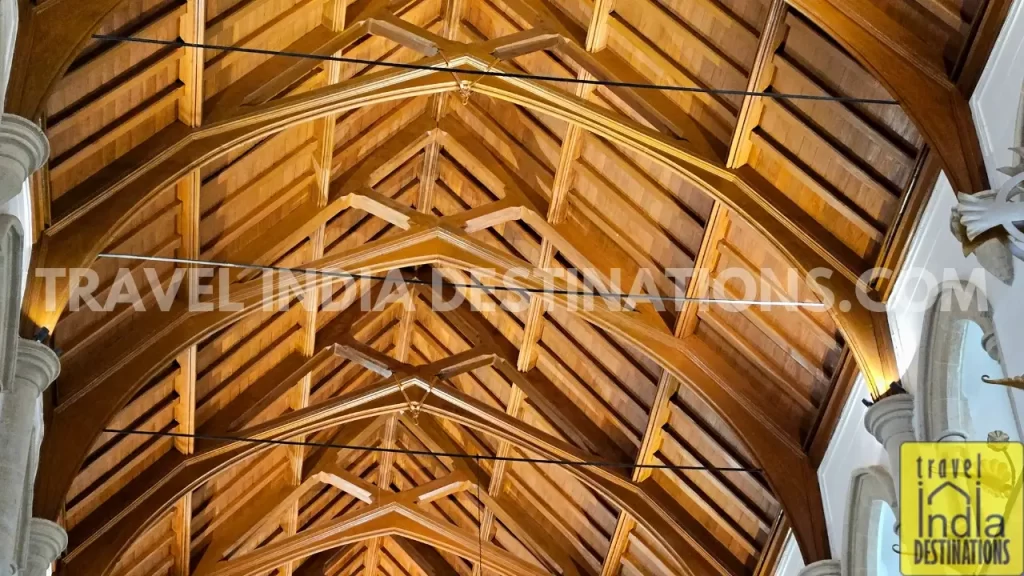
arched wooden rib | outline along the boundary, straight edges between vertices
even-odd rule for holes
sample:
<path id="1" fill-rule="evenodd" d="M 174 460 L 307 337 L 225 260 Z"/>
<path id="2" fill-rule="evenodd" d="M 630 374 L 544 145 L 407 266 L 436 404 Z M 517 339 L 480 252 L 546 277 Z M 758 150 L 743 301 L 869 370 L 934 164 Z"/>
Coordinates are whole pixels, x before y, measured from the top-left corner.
<path id="1" fill-rule="evenodd" d="M 105 530 L 96 541 L 65 559 L 64 569 L 69 573 L 84 576 L 107 575 L 125 549 L 181 497 L 204 483 L 218 473 L 247 458 L 271 449 L 272 445 L 238 442 L 219 446 L 215 443 L 199 441 L 194 456 L 181 458 L 180 462 L 154 479 L 149 490 L 138 496 L 135 500 L 122 502 L 120 514 L 116 519 L 118 530 Z M 344 418 L 336 418 L 321 426 L 312 426 L 303 418 L 308 418 L 310 409 L 289 415 L 290 419 L 279 434 L 261 434 L 260 438 L 271 440 L 289 438 L 301 432 L 307 432 L 394 413 L 406 408 L 407 403 L 395 384 L 389 383 L 345 396 L 329 404 L 337 410 L 344 413 Z"/>
<path id="2" fill-rule="evenodd" d="M 859 278 L 867 271 L 866 264 L 787 198 L 769 187 L 749 167 L 735 171 L 697 156 L 678 142 L 583 100 L 526 80 L 487 77 L 476 84 L 476 91 L 578 124 L 596 134 L 656 161 L 689 181 L 745 218 L 749 224 L 760 232 L 802 273 L 814 276 L 817 281 L 817 293 L 829 307 L 829 311 L 857 358 L 858 364 L 872 389 L 882 390 L 899 376 L 886 315 L 869 307 L 876 299 Z M 843 301 L 850 305 L 845 311 L 841 308 Z"/>
<path id="3" fill-rule="evenodd" d="M 98 190 L 66 217 L 45 232 L 33 250 L 33 270 L 84 268 L 90 266 L 102 249 L 120 234 L 133 215 L 155 195 L 193 170 L 202 166 L 236 146 L 262 138 L 300 123 L 343 111 L 398 99 L 452 90 L 456 85 L 450 74 L 400 70 L 366 75 L 350 81 L 258 107 L 252 112 L 201 128 L 191 129 L 176 124 L 157 134 L 149 145 L 135 149 L 83 184 L 87 189 Z M 30 334 L 40 327 L 53 328 L 67 303 L 69 287 L 67 278 L 56 278 L 54 302 L 48 302 L 44 279 L 31 272 L 23 312 L 23 329 Z"/>
<path id="4" fill-rule="evenodd" d="M 274 403 L 304 377 L 318 369 L 337 355 L 337 348 L 332 343 L 308 360 L 299 352 L 295 352 L 251 384 L 246 390 L 218 412 L 216 417 L 203 425 L 199 432 L 206 435 L 225 436 L 246 426 L 268 406 Z M 182 454 L 175 451 L 167 454 L 118 492 L 117 497 L 106 501 L 69 532 L 68 560 L 113 527 L 125 511 L 123 503 L 136 501 L 148 492 L 150 488 L 166 475 L 171 473 L 184 462 Z M 351 306 L 331 322 L 332 327 L 344 328 L 348 333 L 357 334 L 377 319 L 385 310 L 362 311 L 359 306 Z M 382 285 L 377 283 L 370 287 L 371 301 L 376 302 Z M 359 444 L 367 440 L 357 435 L 342 441 L 335 438 L 335 442 Z M 375 428 L 371 425 L 361 428 L 358 434 L 371 434 Z"/>
<path id="5" fill-rule="evenodd" d="M 220 446 L 200 440 L 196 454 L 155 480 L 152 489 L 133 502 L 124 503 L 117 530 L 107 530 L 94 543 L 70 557 L 66 566 L 68 572 L 83 576 L 105 575 L 129 543 L 139 535 L 183 494 L 197 487 L 218 472 L 248 457 L 271 448 L 265 444 L 255 444 L 239 441 Z M 728 564 L 720 564 L 722 558 L 730 558 L 715 539 L 696 539 L 674 518 L 668 516 L 646 492 L 644 488 L 631 482 L 620 473 L 596 466 L 577 466 L 567 466 L 567 471 L 618 506 L 626 509 L 669 550 L 681 565 L 690 567 L 694 574 L 740 573 Z M 543 458 L 568 460 L 576 463 L 601 462 L 597 458 L 462 394 L 448 385 L 435 383 L 433 392 L 422 409 L 436 416 L 455 420 L 474 429 L 493 434 Z M 263 424 L 237 432 L 238 437 L 267 440 L 286 439 L 368 418 L 401 412 L 409 407 L 396 382 L 390 382 L 378 386 L 288 414 Z M 426 389 L 427 383 L 418 380 L 412 383 Z M 711 549 L 702 547 L 706 541 Z"/>
<path id="6" fill-rule="evenodd" d="M 745 379 L 733 366 L 719 359 L 700 354 L 686 343 L 632 315 L 609 311 L 598 298 L 592 310 L 577 310 L 581 317 L 629 343 L 648 355 L 681 382 L 685 382 L 709 404 L 734 431 L 755 457 L 788 517 L 792 519 L 794 532 L 803 552 L 812 558 L 825 558 L 828 554 L 827 534 L 815 469 L 799 443 L 799 432 L 793 425 L 783 430 L 748 399 L 736 393 L 735 384 Z M 472 239 L 462 238 L 448 244 L 444 259 L 449 266 L 469 270 L 491 270 L 497 277 L 508 277 L 508 271 L 522 265 L 514 259 Z M 543 284 L 534 277 L 517 276 L 517 284 L 530 288 L 542 288 Z M 567 296 L 557 294 L 550 297 L 561 305 L 568 305 Z"/>
<path id="7" fill-rule="evenodd" d="M 630 511 L 646 529 L 666 547 L 680 565 L 690 567 L 694 574 L 738 574 L 736 566 L 722 563 L 722 559 L 729 557 L 722 544 L 711 538 L 705 539 L 697 537 L 664 512 L 642 487 L 633 483 L 619 471 L 599 466 L 566 466 L 566 471 L 618 506 Z M 452 420 L 510 442 L 521 449 L 545 459 L 565 460 L 579 464 L 602 462 L 598 458 L 486 405 L 446 384 L 435 382 L 431 394 L 424 402 L 422 410 L 435 416 Z M 343 400 L 329 402 L 288 415 L 241 433 L 245 437 L 268 438 L 288 437 L 342 424 L 348 420 L 348 416 L 336 407 L 345 405 Z M 427 390 L 430 385 L 422 380 L 411 380 L 413 384 Z"/>
<path id="8" fill-rule="evenodd" d="M 103 428 L 142 386 L 173 361 L 182 350 L 249 314 L 256 312 L 279 294 L 266 294 L 261 279 L 235 287 L 231 301 L 240 304 L 240 310 L 189 311 L 187 303 L 177 302 L 169 312 L 154 311 L 143 313 L 148 317 L 135 324 L 142 327 L 136 336 L 123 340 L 131 346 L 108 348 L 86 359 L 75 370 L 66 370 L 69 400 L 55 408 L 52 423 L 43 443 L 34 504 L 35 515 L 56 519 L 70 485 L 81 466 L 94 439 L 99 436 Z M 373 273 L 398 267 L 432 263 L 439 248 L 434 243 L 435 234 L 429 230 L 413 230 L 376 241 L 321 261 L 324 269 L 344 269 L 355 272 Z M 331 279 L 318 278 L 318 285 L 322 285 Z"/>
<path id="9" fill-rule="evenodd" d="M 241 557 L 220 564 L 206 576 L 242 576 L 266 571 L 289 561 L 301 559 L 315 553 L 378 537 L 397 536 L 420 542 L 463 558 L 475 560 L 482 556 L 483 563 L 488 572 L 505 576 L 548 576 L 549 572 L 510 554 L 494 544 L 480 544 L 476 535 L 434 518 L 407 504 L 389 504 L 379 508 L 361 508 L 322 526 L 310 529 L 255 550 Z"/>
<path id="10" fill-rule="evenodd" d="M 946 74 L 940 46 L 930 46 L 914 36 L 898 22 L 869 0 L 787 0 L 790 4 L 817 24 L 854 56 L 859 63 L 872 73 L 900 103 L 903 109 L 921 131 L 930 146 L 938 152 L 950 180 L 957 192 L 972 193 L 987 189 L 988 183 L 980 143 L 967 100 Z"/>
<path id="11" fill-rule="evenodd" d="M 10 81 L 6 98 L 6 111 L 35 121 L 39 118 L 48 99 L 59 81 L 89 41 L 94 30 L 98 28 L 104 19 L 122 0 L 51 0 L 43 3 L 19 1 L 20 21 Z"/>

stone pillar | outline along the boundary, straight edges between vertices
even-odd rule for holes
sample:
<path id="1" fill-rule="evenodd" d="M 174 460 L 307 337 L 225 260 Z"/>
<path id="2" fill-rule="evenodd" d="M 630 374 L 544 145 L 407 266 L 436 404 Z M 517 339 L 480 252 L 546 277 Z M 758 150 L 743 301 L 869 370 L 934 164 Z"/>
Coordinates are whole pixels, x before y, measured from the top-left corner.
<path id="1" fill-rule="evenodd" d="M 64 529 L 52 522 L 34 517 L 31 521 L 28 549 L 28 558 L 25 576 L 46 576 L 47 570 L 65 549 L 68 542 L 68 537 Z"/>
<path id="2" fill-rule="evenodd" d="M 39 169 L 49 156 L 49 143 L 43 132 L 32 122 L 21 117 L 7 113 L 0 115 L 0 206 L 21 192 L 24 183 L 35 171 Z M 25 223 L 26 228 L 30 227 L 30 223 Z"/>
<path id="3" fill-rule="evenodd" d="M 841 560 L 831 559 L 814 562 L 806 566 L 799 571 L 799 576 L 841 576 Z"/>
<path id="4" fill-rule="evenodd" d="M 897 393 L 878 400 L 867 411 L 865 418 L 865 425 L 869 433 L 881 443 L 887 453 L 889 464 L 889 470 L 896 491 L 897 505 L 899 509 L 900 455 L 900 448 L 904 442 L 916 441 L 913 424 L 914 406 L 914 397 L 907 393 Z M 898 518 L 896 530 L 898 533 Z"/>
<path id="5" fill-rule="evenodd" d="M 60 365 L 56 354 L 46 346 L 33 341 L 21 339 L 18 343 L 17 361 L 13 383 L 4 383 L 0 397 L 0 575 L 17 574 L 15 567 L 21 557 L 29 523 L 25 510 L 29 509 L 25 500 L 30 492 L 30 460 L 40 395 L 58 375 Z"/>

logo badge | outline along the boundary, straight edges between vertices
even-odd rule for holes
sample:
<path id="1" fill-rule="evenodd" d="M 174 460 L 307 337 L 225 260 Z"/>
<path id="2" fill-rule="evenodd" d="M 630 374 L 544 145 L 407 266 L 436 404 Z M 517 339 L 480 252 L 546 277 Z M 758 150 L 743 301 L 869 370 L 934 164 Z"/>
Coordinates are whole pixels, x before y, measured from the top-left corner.
<path id="1" fill-rule="evenodd" d="M 985 574 L 989 576 L 1012 576 L 1024 573 L 1024 506 L 1019 479 L 1024 468 L 1024 445 L 1017 443 L 927 443 L 909 442 L 902 445 L 900 459 L 900 568 L 905 576 L 938 576 L 972 574 Z"/>

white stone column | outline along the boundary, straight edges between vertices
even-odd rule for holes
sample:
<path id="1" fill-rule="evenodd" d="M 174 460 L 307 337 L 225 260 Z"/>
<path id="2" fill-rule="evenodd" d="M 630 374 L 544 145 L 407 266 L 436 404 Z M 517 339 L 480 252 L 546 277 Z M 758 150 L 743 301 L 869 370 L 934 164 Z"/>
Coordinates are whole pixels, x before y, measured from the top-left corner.
<path id="1" fill-rule="evenodd" d="M 887 453 L 889 464 L 889 472 L 896 490 L 897 510 L 899 506 L 900 458 L 900 448 L 904 442 L 911 442 L 916 440 L 913 426 L 914 404 L 914 397 L 907 393 L 899 393 L 879 399 L 867 411 L 865 415 L 865 425 L 869 433 L 881 443 Z"/>
<path id="2" fill-rule="evenodd" d="M 40 395 L 58 375 L 60 364 L 56 354 L 46 346 L 29 340 L 19 339 L 14 382 L 4 383 L 0 396 L 0 575 L 6 576 L 17 573 L 15 566 L 21 558 L 29 520 L 26 516 L 26 499 L 30 492 L 28 483 L 34 480 L 29 478 L 30 459 Z"/>
<path id="3" fill-rule="evenodd" d="M 28 559 L 25 576 L 46 576 L 48 569 L 58 557 L 66 548 L 68 541 L 67 535 L 63 528 L 52 522 L 34 517 L 31 522 L 28 551 Z"/>
<path id="4" fill-rule="evenodd" d="M 832 559 L 814 562 L 801 569 L 798 576 L 841 576 L 841 564 L 840 560 Z"/>
<path id="5" fill-rule="evenodd" d="M 39 169 L 49 156 L 49 147 L 48 140 L 38 126 L 23 117 L 5 113 L 0 116 L 0 204 L 4 204 L 21 192 L 23 184 L 35 171 Z M 24 223 L 26 228 L 30 228 L 30 223 Z"/>

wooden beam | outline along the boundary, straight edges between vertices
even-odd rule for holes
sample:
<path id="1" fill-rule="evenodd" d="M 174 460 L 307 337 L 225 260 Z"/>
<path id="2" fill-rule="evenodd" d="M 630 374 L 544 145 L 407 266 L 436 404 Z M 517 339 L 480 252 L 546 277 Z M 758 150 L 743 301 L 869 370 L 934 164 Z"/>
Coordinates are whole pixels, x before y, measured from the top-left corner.
<path id="1" fill-rule="evenodd" d="M 582 127 L 577 124 L 570 123 L 562 140 L 558 165 L 555 174 L 547 215 L 547 221 L 552 224 L 560 224 L 565 220 L 568 210 L 568 196 L 574 181 L 573 167 L 580 155 L 584 135 Z M 520 370 L 525 371 L 532 369 L 536 361 L 536 347 L 542 333 L 544 321 L 544 305 L 542 297 L 534 296 L 530 302 L 524 336 L 517 363 Z M 591 22 L 586 35 L 586 51 L 595 52 L 603 49 L 607 39 L 607 25 L 615 0 L 597 0 L 594 5 Z M 539 268 L 544 269 L 551 267 L 555 250 L 549 239 L 545 237 L 542 241 L 539 258 L 536 264 Z M 587 101 L 596 89 L 594 84 L 581 83 L 576 85 L 575 95 Z M 582 66 L 577 77 L 584 81 L 595 80 L 594 76 Z"/>
<path id="2" fill-rule="evenodd" d="M 987 189 L 988 181 L 980 146 L 968 101 L 946 74 L 940 46 L 925 44 L 898 21 L 868 0 L 788 0 L 789 4 L 805 15 L 841 45 L 893 95 L 921 131 L 927 142 L 939 155 L 951 183 L 957 192 L 973 193 Z"/>
<path id="3" fill-rule="evenodd" d="M 192 493 L 189 492 L 175 503 L 172 519 L 172 529 L 174 536 L 174 575 L 179 576 L 191 576 L 191 552 L 192 534 L 191 530 L 192 508 Z"/>
<path id="4" fill-rule="evenodd" d="M 582 128 L 576 124 L 569 124 L 561 144 L 559 163 L 556 172 L 547 214 L 547 221 L 552 224 L 563 223 L 568 212 L 568 197 L 573 181 L 573 165 L 580 157 L 583 135 Z M 541 336 L 544 323 L 544 298 L 534 295 L 530 300 L 522 343 L 517 357 L 516 366 L 520 371 L 528 372 L 535 367 L 537 356 L 536 348 Z M 586 51 L 596 52 L 604 49 L 607 39 L 607 25 L 610 13 L 614 8 L 615 0 L 596 0 L 593 9 L 592 18 L 586 37 Z M 543 269 L 551 268 L 555 250 L 550 238 L 543 237 L 537 267 Z M 513 381 L 507 413 L 514 417 L 518 414 L 524 397 L 522 389 Z M 494 475 L 496 479 L 488 489 L 492 497 L 501 494 L 505 468 L 503 464 Z M 592 84 L 576 84 L 576 95 L 587 100 L 597 87 Z M 480 527 L 482 536 L 490 540 L 493 515 L 489 510 Z M 581 68 L 578 77 L 581 81 L 595 79 L 586 68 Z M 503 442 L 499 447 L 499 454 L 510 452 L 510 445 Z M 474 576 L 480 576 L 480 565 L 474 567 Z"/>
<path id="5" fill-rule="evenodd" d="M 660 376 L 655 397 L 648 418 L 647 426 L 641 440 L 640 446 L 632 473 L 633 482 L 642 483 L 652 476 L 653 469 L 643 467 L 655 463 L 655 454 L 660 447 L 663 430 L 670 415 L 672 399 L 679 390 L 679 381 L 666 369 Z M 604 562 L 601 576 L 616 576 L 619 572 L 621 559 L 627 548 L 630 534 L 637 523 L 626 511 L 620 511 Z M 720 221 L 727 217 L 723 209 L 717 204 L 712 211 L 711 220 L 701 252 L 696 269 L 700 269 L 703 262 L 711 258 L 718 240 L 712 241 L 708 238 L 717 238 L 724 233 L 724 224 Z M 674 333 L 677 338 L 682 338 L 692 332 L 691 326 L 694 322 L 697 307 L 693 306 L 690 314 L 685 307 L 677 319 Z M 687 294 L 689 298 L 691 291 L 696 294 L 699 289 L 700 279 L 692 279 Z"/>
<path id="6" fill-rule="evenodd" d="M 774 74 L 774 67 L 772 60 L 785 38 L 786 32 L 785 22 L 787 5 L 786 0 L 772 0 L 760 38 L 746 89 L 748 93 L 744 97 L 741 105 L 728 156 L 727 163 L 728 168 L 737 168 L 747 163 L 750 150 L 749 134 L 760 122 L 764 102 L 763 98 L 748 94 L 753 92 L 763 92 L 771 84 Z"/>
<path id="7" fill-rule="evenodd" d="M 423 543 L 467 559 L 476 558 L 480 553 L 480 544 L 475 536 L 443 520 L 439 520 L 407 504 L 382 505 L 383 512 L 372 509 L 359 509 L 326 524 L 260 548 L 243 556 L 221 564 L 210 576 L 240 576 L 263 572 L 283 560 L 299 559 L 317 552 L 373 538 L 400 536 Z M 547 572 L 491 544 L 483 544 L 484 564 L 488 572 L 504 576 L 547 576 Z"/>
<path id="8" fill-rule="evenodd" d="M 317 137 L 315 166 L 317 170 L 317 185 L 313 190 L 312 203 L 321 211 L 328 205 L 332 177 L 336 127 L 338 116 L 332 114 L 317 120 L 314 126 Z M 302 303 L 305 311 L 302 321 L 304 339 L 301 352 L 308 357 L 312 357 L 316 347 L 320 290 L 314 286 L 306 290 Z M 347 3 L 343 0 L 330 0 L 324 3 L 321 21 L 322 25 L 335 33 L 343 32 L 346 27 L 346 15 Z M 289 402 L 291 408 L 296 410 L 308 407 L 313 375 L 311 370 L 302 379 L 299 384 L 292 392 Z M 303 468 L 307 451 L 305 446 L 292 446 L 291 451 L 292 486 L 302 486 L 305 475 Z M 309 239 L 310 261 L 320 260 L 324 255 L 326 220 L 315 229 Z M 296 534 L 299 529 L 300 502 L 296 499 L 290 507 L 282 526 L 286 534 Z M 341 75 L 341 63 L 337 61 L 324 62 L 324 87 L 339 83 Z M 280 568 L 282 576 L 291 576 L 296 566 L 294 562 Z M 333 55 L 342 56 L 340 50 Z"/>
<path id="9" fill-rule="evenodd" d="M 15 47 L 15 51 L 5 104 L 5 112 L 16 114 L 33 120 L 39 119 L 49 96 L 71 65 L 76 57 L 91 40 L 91 34 L 114 8 L 120 4 L 120 0 L 56 0 L 43 4 L 19 3 L 19 24 Z"/>
<path id="10" fill-rule="evenodd" d="M 712 209 L 705 227 L 705 232 L 694 266 L 694 273 L 687 286 L 686 296 L 688 300 L 684 303 L 680 312 L 677 336 L 683 338 L 692 335 L 696 329 L 698 321 L 698 314 L 702 306 L 696 299 L 706 297 L 711 283 L 712 275 L 717 265 L 719 254 L 719 244 L 726 236 L 729 226 L 729 210 L 717 201 Z"/>
<path id="11" fill-rule="evenodd" d="M 524 503 L 514 503 L 504 494 L 492 495 L 491 490 L 483 491 L 481 487 L 495 485 L 494 475 L 489 475 L 474 461 L 452 458 L 454 470 L 463 472 L 470 481 L 470 487 L 476 485 L 485 517 L 490 514 L 492 524 L 496 517 L 505 527 L 516 538 L 551 571 L 569 576 L 579 576 L 574 555 L 569 547 L 560 544 L 559 536 L 533 520 L 532 515 L 522 510 Z M 465 453 L 463 449 L 454 442 L 435 419 L 431 418 L 407 424 L 417 437 L 431 448 L 446 453 Z M 481 541 L 490 543 L 490 538 L 480 533 Z M 481 564 L 475 561 L 474 570 Z"/>
<path id="12" fill-rule="evenodd" d="M 628 546 L 629 540 L 629 536 L 635 526 L 635 522 L 629 514 L 620 511 L 616 524 L 609 542 L 609 547 L 602 566 L 601 576 L 619 576 L 621 565 L 621 559 Z"/>
<path id="13" fill-rule="evenodd" d="M 395 452 L 385 452 L 380 455 L 376 483 L 378 492 L 382 491 L 391 492 L 391 477 L 394 469 L 395 457 Z M 380 558 L 381 536 L 372 537 L 368 545 L 365 560 L 366 574 L 376 574 Z M 391 415 L 387 421 L 382 444 L 383 448 L 392 449 L 396 447 L 396 443 L 398 419 L 397 415 Z"/>
<path id="14" fill-rule="evenodd" d="M 441 145 L 437 140 L 435 133 L 426 151 L 420 181 L 420 189 L 415 208 L 424 213 L 430 213 L 433 208 L 434 189 L 438 175 Z M 465 0 L 445 0 L 444 15 L 442 26 L 442 37 L 453 42 L 458 38 Z M 429 108 L 435 123 L 440 121 L 448 112 L 450 97 L 449 93 L 445 92 L 432 96 Z"/>
<path id="15" fill-rule="evenodd" d="M 200 47 L 189 47 L 184 49 L 184 56 L 179 62 L 179 80 L 184 84 L 185 89 L 178 106 L 178 119 L 186 125 L 195 127 L 202 125 L 204 96 L 203 85 L 203 75 L 205 60 L 204 49 Z M 180 22 L 180 37 L 186 42 L 201 45 L 205 43 L 206 18 L 206 0 L 187 0 L 185 13 Z"/>
<path id="16" fill-rule="evenodd" d="M 201 250 L 199 230 L 201 221 L 200 200 L 202 182 L 200 169 L 196 167 L 177 183 L 177 193 L 180 204 L 178 231 L 182 239 L 179 257 L 187 259 L 199 259 Z M 185 87 L 178 102 L 178 120 L 188 126 L 197 127 L 202 126 L 204 95 L 204 52 L 202 48 L 186 48 L 179 62 L 179 79 Z M 177 403 L 174 416 L 178 424 L 175 432 L 190 435 L 196 432 L 195 421 L 197 365 L 197 345 L 192 345 L 178 356 L 179 375 L 176 381 Z M 175 569 L 178 576 L 191 576 L 191 545 L 192 495 L 190 491 L 175 505 L 176 549 Z M 185 13 L 180 17 L 179 34 L 184 41 L 202 45 L 205 41 L 206 19 L 206 0 L 187 0 Z M 185 289 L 182 295 L 186 299 L 197 293 L 198 283 L 195 266 L 189 266 L 186 270 Z M 175 438 L 175 447 L 184 455 L 188 456 L 194 453 L 194 440 L 190 438 Z"/>

